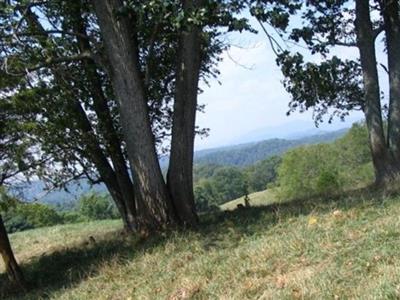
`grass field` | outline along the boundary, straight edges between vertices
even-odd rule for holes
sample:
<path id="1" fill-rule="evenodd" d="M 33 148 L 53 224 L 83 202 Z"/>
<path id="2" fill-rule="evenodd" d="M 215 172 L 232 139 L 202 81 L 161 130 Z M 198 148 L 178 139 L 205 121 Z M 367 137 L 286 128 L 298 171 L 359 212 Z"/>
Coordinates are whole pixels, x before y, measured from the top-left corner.
<path id="1" fill-rule="evenodd" d="M 170 232 L 162 236 L 155 236 L 143 241 L 123 236 L 120 231 L 121 224 L 116 221 L 86 223 L 33 230 L 11 235 L 12 244 L 31 285 L 30 293 L 25 295 L 10 291 L 4 274 L 0 275 L 1 299 L 13 298 L 20 299 L 279 299 L 400 299 L 400 197 L 383 195 L 371 192 L 359 192 L 333 199 L 313 199 L 223 212 L 205 217 L 199 230 L 187 232 Z"/>

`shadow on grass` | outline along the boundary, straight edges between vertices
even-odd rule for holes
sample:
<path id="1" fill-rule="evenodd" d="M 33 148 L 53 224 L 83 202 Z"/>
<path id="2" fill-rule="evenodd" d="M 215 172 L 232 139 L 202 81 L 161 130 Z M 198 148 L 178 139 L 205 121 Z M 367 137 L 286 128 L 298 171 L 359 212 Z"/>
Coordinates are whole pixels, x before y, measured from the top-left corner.
<path id="1" fill-rule="evenodd" d="M 244 235 L 262 234 L 263 230 L 275 225 L 281 221 L 315 212 L 322 213 L 328 213 L 338 209 L 345 211 L 352 208 L 367 207 L 378 207 L 386 204 L 385 199 L 391 196 L 396 196 L 400 194 L 400 189 L 384 190 L 371 186 L 344 192 L 336 195 L 319 196 L 311 197 L 307 199 L 297 199 L 286 202 L 270 204 L 262 206 L 244 207 L 239 207 L 235 210 L 220 211 L 212 215 L 204 217 L 201 231 L 207 236 L 217 242 L 223 234 L 227 232 L 225 225 L 234 228 L 237 235 Z"/>
<path id="2" fill-rule="evenodd" d="M 97 274 L 103 263 L 112 260 L 116 260 L 122 262 L 133 258 L 138 253 L 145 251 L 154 247 L 163 240 L 162 238 L 150 239 L 139 243 L 138 239 L 125 237 L 121 230 L 107 234 L 96 241 L 89 237 L 86 242 L 57 251 L 37 257 L 32 258 L 29 262 L 21 265 L 28 284 L 28 294 L 24 295 L 23 291 L 17 289 L 11 285 L 7 278 L 6 274 L 0 274 L 0 299 L 45 299 L 50 297 L 52 293 L 58 290 L 71 287 L 89 277 Z"/>
<path id="3" fill-rule="evenodd" d="M 104 236 L 96 242 L 90 242 L 89 236 L 87 242 L 80 245 L 71 245 L 71 247 L 35 258 L 22 266 L 27 280 L 30 284 L 29 293 L 23 298 L 22 292 L 14 289 L 8 283 L 5 274 L 0 274 L 0 299 L 12 298 L 25 299 L 49 298 L 55 291 L 73 286 L 84 280 L 99 273 L 102 263 L 110 260 L 125 261 L 134 259 L 138 254 L 148 251 L 157 246 L 165 243 L 169 238 L 169 234 L 155 236 L 143 241 L 133 238 L 124 237 L 119 231 Z M 204 249 L 229 247 L 234 248 L 237 242 L 245 235 L 261 234 L 266 229 L 283 220 L 301 215 L 306 215 L 317 210 L 320 214 L 335 209 L 347 210 L 353 207 L 368 206 L 377 206 L 384 205 L 382 200 L 388 195 L 378 191 L 368 188 L 350 192 L 332 197 L 318 197 L 305 200 L 300 199 L 284 203 L 271 204 L 266 206 L 239 208 L 233 211 L 222 211 L 202 218 L 201 224 L 195 232 L 202 241 Z M 230 233 L 227 238 L 228 227 L 234 228 L 234 234 Z M 183 235 L 187 233 L 182 230 L 178 234 Z"/>

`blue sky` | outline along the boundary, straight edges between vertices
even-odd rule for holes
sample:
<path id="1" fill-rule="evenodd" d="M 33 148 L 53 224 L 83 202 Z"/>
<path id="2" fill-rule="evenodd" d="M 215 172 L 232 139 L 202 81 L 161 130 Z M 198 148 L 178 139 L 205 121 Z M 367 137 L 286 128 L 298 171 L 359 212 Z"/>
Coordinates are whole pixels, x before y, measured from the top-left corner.
<path id="1" fill-rule="evenodd" d="M 211 88 L 203 85 L 204 93 L 199 96 L 199 104 L 206 104 L 205 113 L 199 113 L 197 117 L 197 126 L 210 128 L 210 136 L 204 139 L 196 138 L 196 150 L 232 144 L 247 133 L 265 128 L 278 126 L 299 121 L 303 123 L 308 122 L 313 127 L 312 112 L 296 113 L 286 116 L 290 95 L 285 91 L 281 82 L 283 78 L 279 69 L 275 63 L 275 56 L 269 45 L 265 34 L 260 31 L 258 34 L 247 33 L 237 34 L 229 34 L 227 38 L 233 46 L 227 51 L 223 53 L 223 60 L 218 67 L 221 73 L 218 79 L 222 84 L 218 84 L 216 80 L 211 81 Z M 362 112 L 354 112 L 347 118 L 346 123 L 336 119 L 332 125 L 323 125 L 324 130 L 348 127 L 355 121 L 363 118 Z M 358 58 L 358 53 L 356 48 L 339 47 L 331 52 L 341 57 Z M 319 56 L 307 57 L 315 61 L 322 60 Z M 384 57 L 381 51 L 382 55 L 378 53 L 378 59 L 382 61 Z M 277 131 L 277 136 L 281 135 Z"/>

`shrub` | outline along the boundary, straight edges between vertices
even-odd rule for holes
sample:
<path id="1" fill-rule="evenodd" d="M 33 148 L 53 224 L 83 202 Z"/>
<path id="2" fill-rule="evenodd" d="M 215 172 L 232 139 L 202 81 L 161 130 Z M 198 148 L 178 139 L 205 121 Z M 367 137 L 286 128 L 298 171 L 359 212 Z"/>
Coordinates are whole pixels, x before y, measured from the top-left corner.
<path id="1" fill-rule="evenodd" d="M 91 193 L 83 196 L 79 199 L 78 204 L 78 212 L 89 220 L 115 219 L 119 217 L 118 211 L 111 201 L 110 202 L 109 196 L 105 195 L 100 195 L 96 193 Z"/>
<path id="2" fill-rule="evenodd" d="M 318 145 L 306 146 L 297 148 L 289 151 L 283 156 L 282 162 L 278 170 L 279 196 L 283 198 L 304 198 L 320 194 L 328 194 L 342 189 L 342 182 L 338 166 L 336 149 L 330 144 L 320 144 Z"/>
<path id="3" fill-rule="evenodd" d="M 64 211 L 60 213 L 60 214 L 63 220 L 63 223 L 68 224 L 73 223 L 77 223 L 86 221 L 87 219 L 78 212 L 72 211 Z"/>
<path id="4" fill-rule="evenodd" d="M 21 215 L 15 214 L 6 213 L 4 216 L 4 224 L 6 229 L 8 233 L 12 233 L 29 229 L 33 229 L 35 227 L 30 223 L 29 223 L 25 217 Z"/>
<path id="5" fill-rule="evenodd" d="M 51 226 L 63 223 L 63 219 L 57 212 L 54 208 L 44 204 L 34 203 L 20 203 L 16 208 L 16 214 L 25 218 L 29 224 L 31 224 L 34 228 L 38 227 Z"/>
<path id="6" fill-rule="evenodd" d="M 345 136 L 331 144 L 322 144 L 299 147 L 289 151 L 283 157 L 282 162 L 278 170 L 278 175 L 279 195 L 283 198 L 304 198 L 316 195 L 328 195 L 336 193 L 346 188 L 352 188 L 370 183 L 374 177 L 368 140 L 368 133 L 363 123 L 355 123 Z"/>

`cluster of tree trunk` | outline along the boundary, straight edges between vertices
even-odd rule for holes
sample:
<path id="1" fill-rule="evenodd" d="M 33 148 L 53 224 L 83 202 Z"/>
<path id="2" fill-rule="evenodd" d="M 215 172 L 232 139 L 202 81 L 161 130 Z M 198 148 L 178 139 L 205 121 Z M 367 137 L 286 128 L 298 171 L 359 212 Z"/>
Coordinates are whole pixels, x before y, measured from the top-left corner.
<path id="1" fill-rule="evenodd" d="M 117 14 L 123 7 L 123 1 L 93 1 L 109 63 L 108 74 L 112 81 L 113 89 L 118 101 L 124 141 L 131 170 L 129 170 L 123 153 L 122 142 L 114 125 L 98 72 L 99 67 L 91 56 L 81 60 L 89 83 L 88 89 L 93 100 L 93 108 L 106 141 L 106 154 L 96 138 L 95 130 L 79 100 L 79 96 L 74 94 L 73 85 L 65 84 L 72 81 L 66 75 L 66 70 L 57 65 L 50 66 L 56 81 L 66 94 L 70 94 L 72 99 L 68 104 L 74 113 L 73 118 L 87 138 L 85 156 L 93 162 L 121 214 L 126 230 L 147 235 L 151 231 L 164 229 L 169 226 L 196 226 L 198 221 L 194 202 L 192 172 L 198 85 L 201 62 L 201 28 L 193 25 L 186 26 L 180 34 L 178 56 L 176 62 L 175 94 L 170 161 L 168 173 L 168 183 L 164 181 L 158 160 L 147 104 L 146 89 L 140 69 L 134 21 L 128 16 Z M 80 5 L 72 5 L 70 12 L 74 31 L 77 35 L 79 51 L 81 55 L 92 51 Z M 32 31 L 41 33 L 39 41 L 45 49 L 51 39 L 33 11 L 29 8 L 23 12 Z M 182 1 L 183 11 L 188 13 L 199 7 L 201 1 Z"/>
<path id="2" fill-rule="evenodd" d="M 115 14 L 123 8 L 123 3 L 119 0 L 108 0 L 104 1 L 93 1 L 107 55 L 110 63 L 109 74 L 119 105 L 122 128 L 134 184 L 135 206 L 135 229 L 144 234 L 171 226 L 197 226 L 197 215 L 195 210 L 192 177 L 193 155 L 199 74 L 201 65 L 201 28 L 193 25 L 184 26 L 179 38 L 179 51 L 176 64 L 176 82 L 173 118 L 170 161 L 168 173 L 168 184 L 164 181 L 158 160 L 155 143 L 148 111 L 145 86 L 139 65 L 138 48 L 136 40 L 135 24 L 129 16 Z M 195 9 L 200 5 L 200 1 L 185 1 L 183 3 L 183 9 L 186 13 Z"/>
<path id="3" fill-rule="evenodd" d="M 71 5 L 69 11 L 80 55 L 79 60 L 82 65 L 88 84 L 85 88 L 89 91 L 93 107 L 104 141 L 99 142 L 96 131 L 76 91 L 77 79 L 68 77 L 68 70 L 64 65 L 54 64 L 49 66 L 55 82 L 68 98 L 67 109 L 73 112 L 70 121 L 79 128 L 86 141 L 82 155 L 94 165 L 102 181 L 106 186 L 120 213 L 127 231 L 147 236 L 151 233 L 171 227 L 196 227 L 198 220 L 194 200 L 192 174 L 198 87 L 202 58 L 202 27 L 188 23 L 179 34 L 179 50 L 176 59 L 174 104 L 173 109 L 171 150 L 167 181 L 163 178 L 157 154 L 155 140 L 150 119 L 146 87 L 140 68 L 139 62 L 136 26 L 131 16 L 117 13 L 123 8 L 124 3 L 120 0 L 110 0 L 100 1 L 94 0 L 92 3 L 95 9 L 109 65 L 107 70 L 119 107 L 120 122 L 123 138 L 119 133 L 112 116 L 99 71 L 103 66 L 86 54 L 92 51 L 80 5 Z M 24 286 L 24 279 L 13 255 L 3 223 L 0 218 L 0 252 L 6 264 L 6 270 L 11 280 L 20 286 Z M 35 34 L 40 45 L 46 50 L 53 42 L 52 37 L 44 28 L 33 8 L 20 6 L 20 14 L 24 16 L 28 29 Z M 192 1 L 182 0 L 182 6 L 184 13 L 190 13 L 199 7 L 201 1 Z M 51 55 L 53 60 L 63 60 L 55 50 Z"/>

